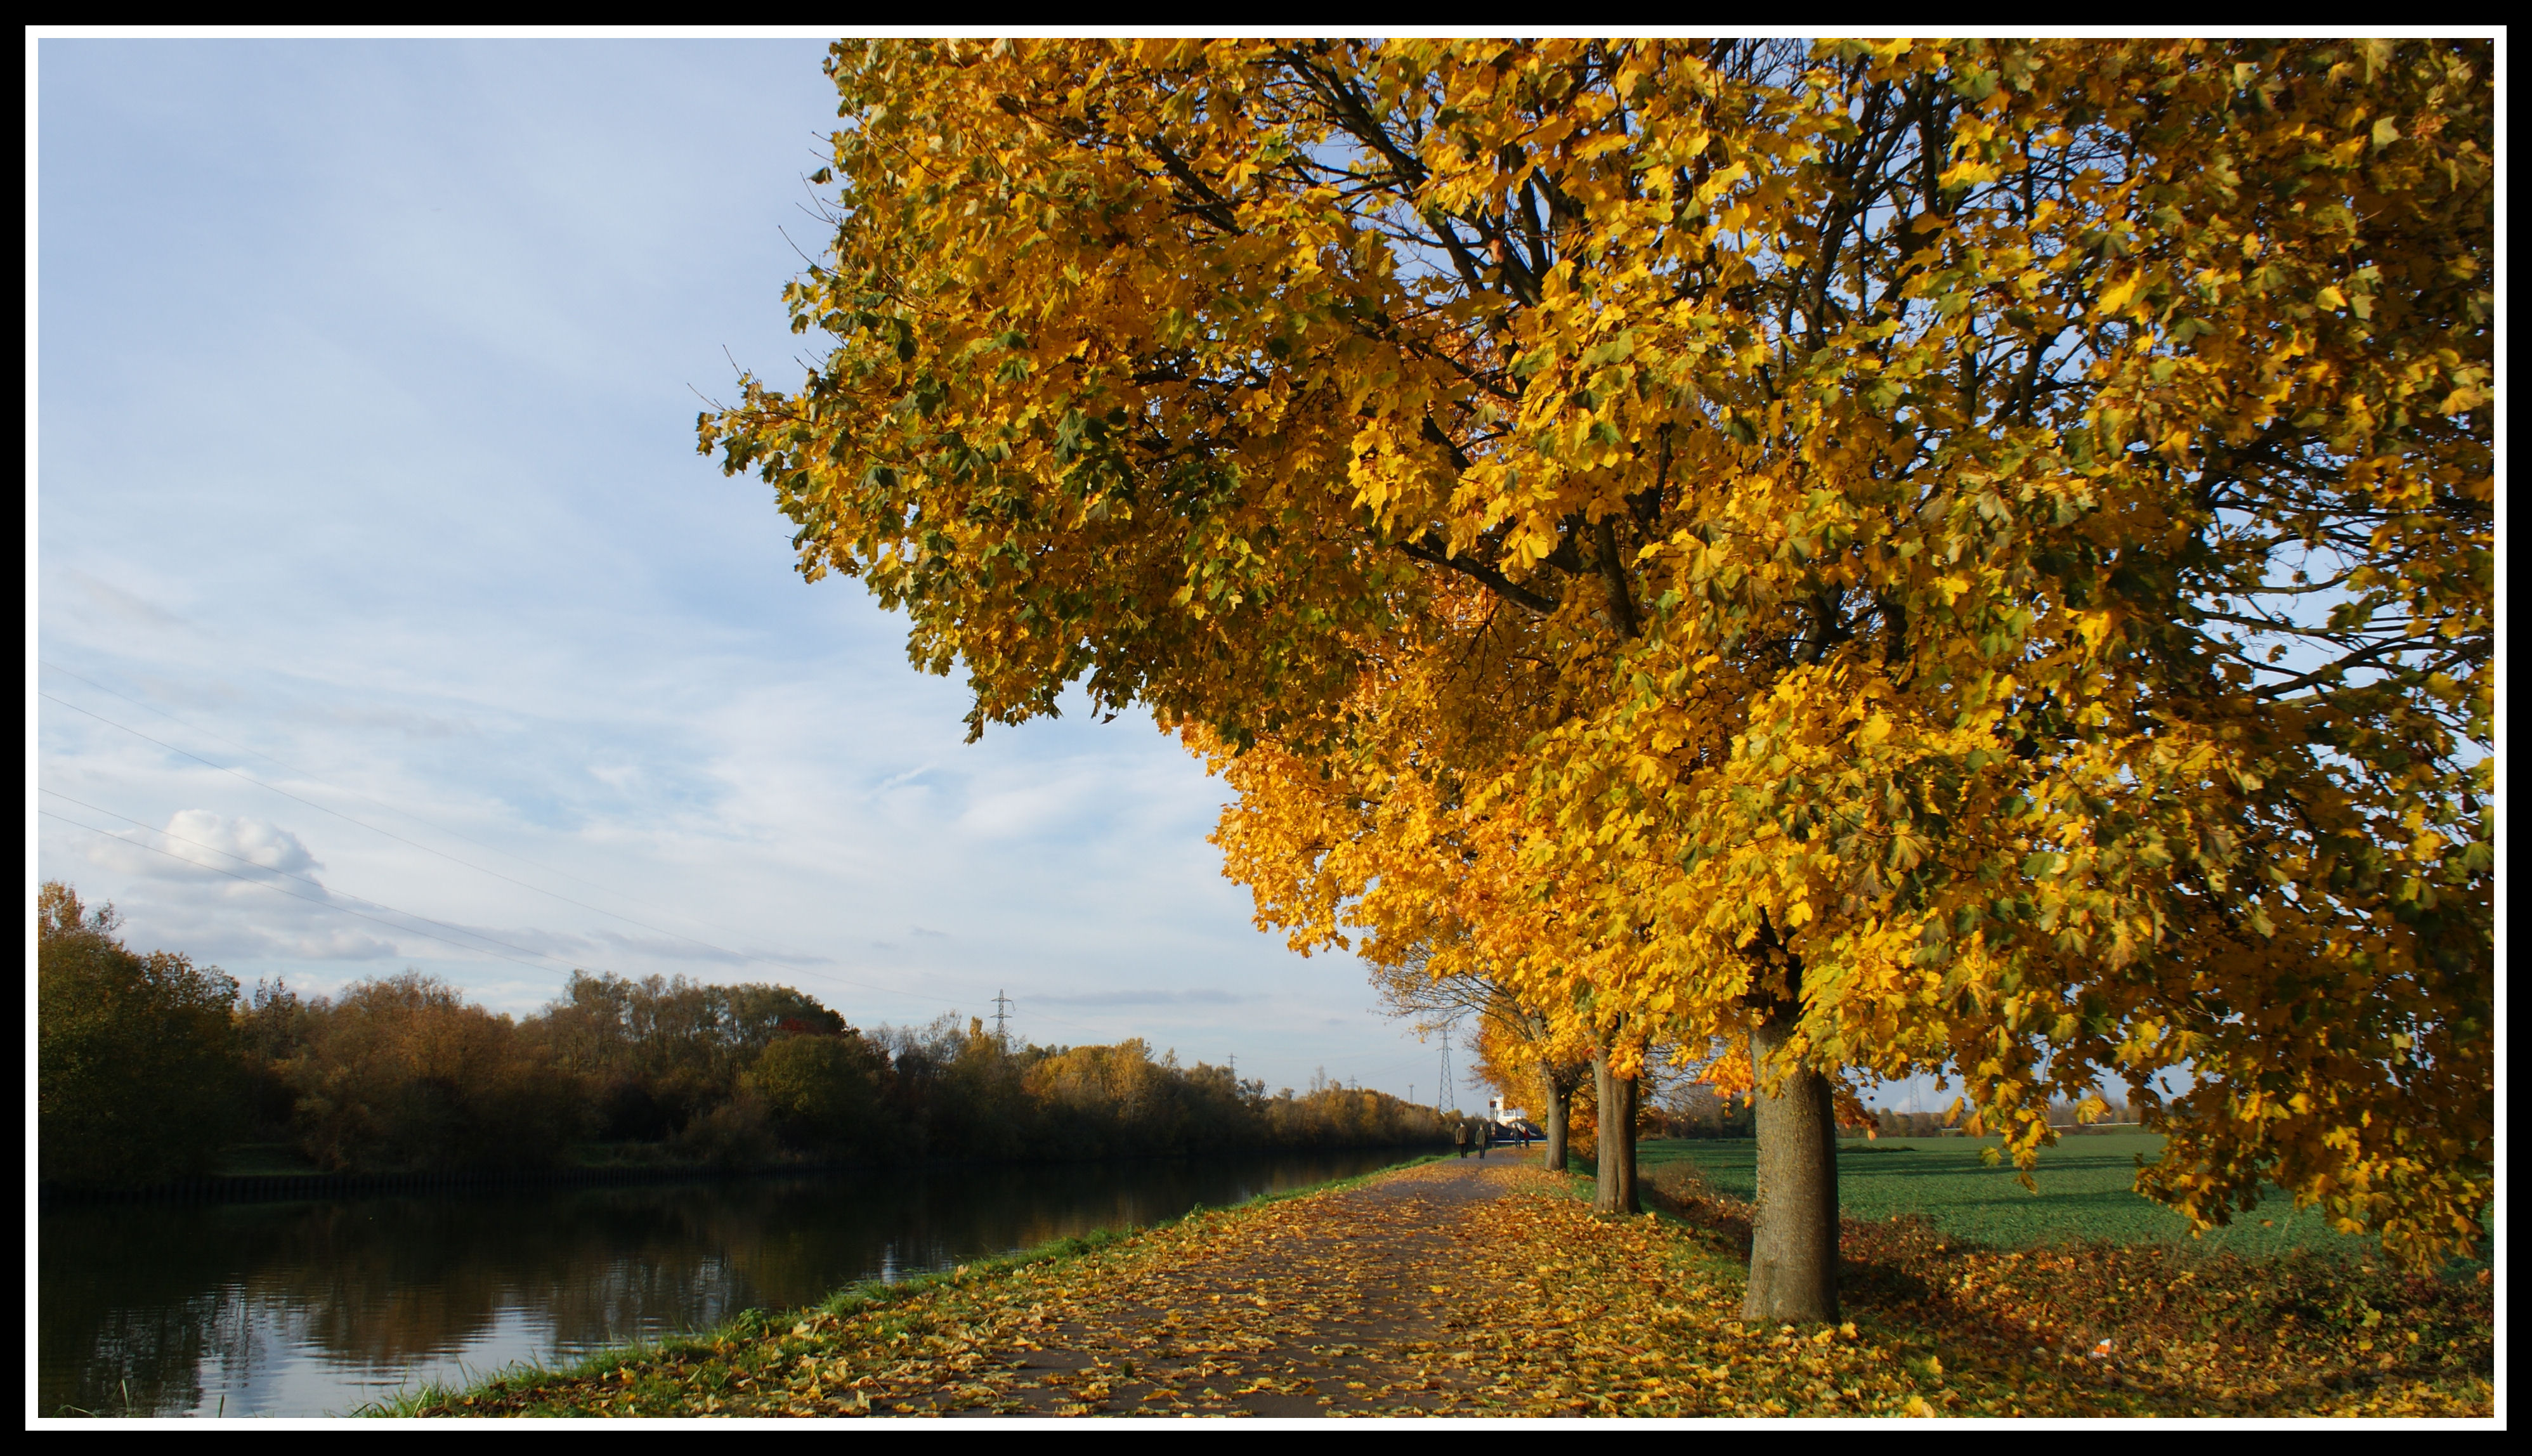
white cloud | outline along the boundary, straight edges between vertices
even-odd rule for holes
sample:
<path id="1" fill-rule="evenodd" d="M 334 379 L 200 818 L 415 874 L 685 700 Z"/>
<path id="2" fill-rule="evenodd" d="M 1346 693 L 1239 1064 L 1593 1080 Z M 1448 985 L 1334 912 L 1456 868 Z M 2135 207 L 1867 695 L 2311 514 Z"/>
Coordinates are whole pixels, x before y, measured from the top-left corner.
<path id="1" fill-rule="evenodd" d="M 296 834 L 269 821 L 248 817 L 231 817 L 205 810 L 183 810 L 170 816 L 165 835 L 177 853 L 204 864 L 236 865 L 240 860 L 253 867 L 293 875 L 310 875 L 321 867 Z"/>
<path id="2" fill-rule="evenodd" d="M 247 879 L 265 882 L 287 876 L 310 877 L 320 866 L 295 833 L 260 818 L 228 816 L 208 810 L 189 809 L 170 814 L 162 832 L 133 827 L 92 843 L 90 862 L 130 873 L 190 881 Z M 324 895 L 322 889 L 299 884 L 299 892 Z"/>

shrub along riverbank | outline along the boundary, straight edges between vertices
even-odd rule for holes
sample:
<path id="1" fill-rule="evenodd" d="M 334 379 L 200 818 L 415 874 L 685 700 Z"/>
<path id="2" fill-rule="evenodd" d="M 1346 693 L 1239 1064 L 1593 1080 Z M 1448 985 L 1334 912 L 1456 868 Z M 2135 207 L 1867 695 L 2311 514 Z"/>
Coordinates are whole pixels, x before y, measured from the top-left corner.
<path id="1" fill-rule="evenodd" d="M 330 999 L 261 982 L 252 989 L 175 953 L 138 954 L 122 944 L 110 907 L 90 912 L 66 885 L 47 883 L 38 894 L 39 1171 L 44 1183 L 86 1190 L 147 1186 L 215 1173 L 223 1148 L 256 1144 L 256 1173 L 454 1174 L 554 1170 L 577 1166 L 756 1168 L 805 1163 L 1086 1158 L 1434 1144 L 1448 1134 L 1433 1112 L 1388 1095 L 1325 1084 L 1275 1092 L 1208 1063 L 1186 1066 L 1136 1038 L 1104 1047 L 1010 1044 L 952 1015 L 920 1029 L 860 1029 L 794 987 L 576 975 L 553 1003 L 524 1019 L 492 1013 L 418 972 L 358 983 Z"/>

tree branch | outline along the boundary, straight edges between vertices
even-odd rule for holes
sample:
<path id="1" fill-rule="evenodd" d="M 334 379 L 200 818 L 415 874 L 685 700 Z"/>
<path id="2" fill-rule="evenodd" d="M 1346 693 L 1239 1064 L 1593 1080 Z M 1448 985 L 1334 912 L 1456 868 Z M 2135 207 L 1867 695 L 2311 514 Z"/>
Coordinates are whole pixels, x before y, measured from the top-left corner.
<path id="1" fill-rule="evenodd" d="M 1640 636 L 1640 623 L 1624 568 L 1619 559 L 1619 549 L 1612 518 L 1604 515 L 1594 525 L 1596 553 L 1600 574 L 1607 586 L 1611 610 L 1625 639 L 1634 640 Z"/>
<path id="2" fill-rule="evenodd" d="M 1555 600 L 1513 582 L 1491 567 L 1449 553 L 1439 532 L 1428 531 L 1422 538 L 1395 542 L 1399 549 L 1411 558 L 1458 572 L 1479 583 L 1503 598 L 1542 615 L 1553 614 L 1558 604 Z"/>
<path id="3" fill-rule="evenodd" d="M 1162 139 L 1155 137 L 1149 140 L 1149 144 L 1168 171 L 1193 194 L 1197 200 L 1192 210 L 1233 236 L 1244 235 L 1244 230 L 1237 222 L 1231 204 L 1202 180 Z"/>
<path id="4" fill-rule="evenodd" d="M 2385 655 L 2424 645 L 2433 641 L 2432 637 L 2423 635 L 2390 640 L 2346 655 L 2288 681 L 2255 691 L 2253 697 L 2272 700 L 2338 678 L 2351 668 L 2364 665 Z"/>

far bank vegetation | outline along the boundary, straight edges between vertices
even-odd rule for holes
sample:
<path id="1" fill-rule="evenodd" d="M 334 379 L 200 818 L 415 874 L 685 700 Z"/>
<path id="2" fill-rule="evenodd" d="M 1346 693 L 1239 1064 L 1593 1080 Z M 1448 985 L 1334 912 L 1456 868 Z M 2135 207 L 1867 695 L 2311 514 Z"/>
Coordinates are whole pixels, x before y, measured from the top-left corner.
<path id="1" fill-rule="evenodd" d="M 1327 1085 L 1276 1092 L 1206 1062 L 1188 1066 L 1138 1038 L 1090 1047 L 1005 1043 L 973 1020 L 948 1015 L 925 1027 L 857 1029 L 813 997 L 789 986 L 575 973 L 554 1002 L 519 1019 L 467 1002 L 456 988 L 417 971 L 355 983 L 327 998 L 265 981 L 250 988 L 180 954 L 127 949 L 110 906 L 90 911 L 66 884 L 45 884 L 38 902 L 39 1170 L 46 1184 L 125 1187 L 213 1171 L 222 1149 L 240 1143 L 286 1144 L 316 1169 L 354 1172 L 535 1169 L 588 1162 L 743 1167 L 939 1158 L 1056 1159 L 1406 1145 L 1447 1136 L 1433 1112 L 1386 1094 Z"/>

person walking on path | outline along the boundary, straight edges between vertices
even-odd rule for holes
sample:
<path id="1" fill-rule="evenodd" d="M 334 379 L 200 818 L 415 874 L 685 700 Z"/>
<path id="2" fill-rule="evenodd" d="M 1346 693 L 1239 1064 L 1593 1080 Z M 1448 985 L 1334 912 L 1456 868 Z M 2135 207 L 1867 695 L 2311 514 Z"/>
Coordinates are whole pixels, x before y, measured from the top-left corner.
<path id="1" fill-rule="evenodd" d="M 1466 1119 L 1458 1123 L 1456 1134 L 1456 1144 L 1459 1157 L 1465 1159 L 1469 1149 L 1470 1132 Z"/>
<path id="2" fill-rule="evenodd" d="M 1480 1126 L 1477 1150 L 1481 1161 L 1485 1158 L 1495 1140 L 1495 1129 L 1493 1121 L 1489 1119 Z"/>

